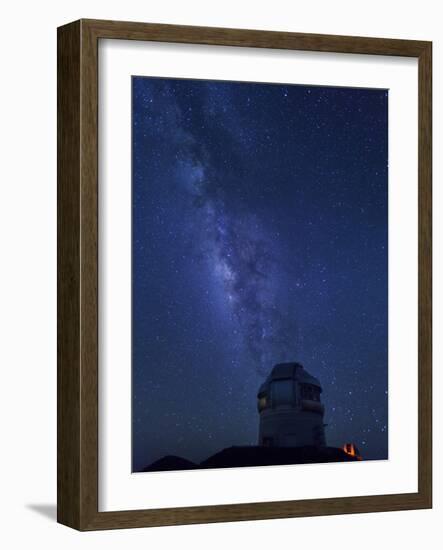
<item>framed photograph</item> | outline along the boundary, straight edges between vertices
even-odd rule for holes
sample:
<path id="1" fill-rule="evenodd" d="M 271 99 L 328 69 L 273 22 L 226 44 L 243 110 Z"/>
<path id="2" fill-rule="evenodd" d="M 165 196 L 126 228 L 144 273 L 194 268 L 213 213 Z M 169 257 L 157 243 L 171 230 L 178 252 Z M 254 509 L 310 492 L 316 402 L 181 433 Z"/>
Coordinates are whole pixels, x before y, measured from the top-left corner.
<path id="1" fill-rule="evenodd" d="M 431 42 L 89 20 L 81 20 L 58 28 L 58 522 L 80 530 L 90 530 L 428 508 L 432 507 L 431 254 Z"/>

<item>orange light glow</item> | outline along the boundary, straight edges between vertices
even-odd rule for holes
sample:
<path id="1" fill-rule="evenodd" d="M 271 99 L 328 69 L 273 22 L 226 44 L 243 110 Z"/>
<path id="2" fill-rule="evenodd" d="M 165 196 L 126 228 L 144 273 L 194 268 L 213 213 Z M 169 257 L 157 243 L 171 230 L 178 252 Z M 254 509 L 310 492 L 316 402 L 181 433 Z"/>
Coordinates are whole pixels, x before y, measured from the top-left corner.
<path id="1" fill-rule="evenodd" d="M 362 460 L 362 457 L 353 443 L 345 443 L 343 447 L 344 452 L 350 456 L 354 457 L 358 460 Z"/>

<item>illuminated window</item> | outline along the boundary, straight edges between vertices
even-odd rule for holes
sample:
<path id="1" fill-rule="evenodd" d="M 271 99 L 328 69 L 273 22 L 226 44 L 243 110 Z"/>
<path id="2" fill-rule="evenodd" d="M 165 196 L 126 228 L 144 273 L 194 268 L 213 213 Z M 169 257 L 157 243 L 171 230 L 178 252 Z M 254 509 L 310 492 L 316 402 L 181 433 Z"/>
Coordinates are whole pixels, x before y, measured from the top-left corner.
<path id="1" fill-rule="evenodd" d="M 262 395 L 261 395 L 258 400 L 258 408 L 259 412 L 260 412 L 265 409 L 268 405 L 268 400 L 266 394 Z"/>

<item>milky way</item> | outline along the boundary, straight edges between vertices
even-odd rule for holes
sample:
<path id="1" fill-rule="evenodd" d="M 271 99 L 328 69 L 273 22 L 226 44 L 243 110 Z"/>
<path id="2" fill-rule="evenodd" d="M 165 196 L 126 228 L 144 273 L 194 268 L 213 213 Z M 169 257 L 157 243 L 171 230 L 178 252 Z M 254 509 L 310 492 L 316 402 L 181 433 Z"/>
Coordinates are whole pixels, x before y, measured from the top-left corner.
<path id="1" fill-rule="evenodd" d="M 387 458 L 387 91 L 375 90 L 181 80 L 135 77 L 133 81 L 133 463 L 136 470 L 164 455 L 175 454 L 198 461 L 229 445 L 255 444 L 257 435 L 256 391 L 275 362 L 298 359 L 323 383 L 328 443 L 335 446 L 351 440 L 360 446 L 366 458 Z"/>
<path id="2" fill-rule="evenodd" d="M 223 172 L 219 172 L 211 165 L 211 156 L 204 144 L 183 127 L 183 115 L 176 103 L 173 109 L 178 151 L 176 158 L 177 181 L 189 195 L 196 210 L 196 215 L 202 217 L 205 235 L 198 240 L 198 250 L 205 249 L 205 259 L 213 270 L 215 278 L 222 286 L 229 304 L 239 325 L 240 332 L 253 360 L 253 364 L 259 373 L 266 375 L 272 362 L 290 360 L 296 353 L 295 311 L 282 316 L 282 309 L 278 307 L 273 277 L 274 271 L 282 268 L 278 261 L 273 245 L 266 233 L 263 224 L 253 213 L 244 210 L 230 212 L 224 199 Z"/>

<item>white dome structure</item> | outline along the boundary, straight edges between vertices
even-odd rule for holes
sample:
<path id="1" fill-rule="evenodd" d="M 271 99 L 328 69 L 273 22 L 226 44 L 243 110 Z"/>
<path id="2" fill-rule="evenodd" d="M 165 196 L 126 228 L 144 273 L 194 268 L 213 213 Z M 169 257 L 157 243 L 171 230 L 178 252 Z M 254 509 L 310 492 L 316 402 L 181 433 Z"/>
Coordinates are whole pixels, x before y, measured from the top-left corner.
<path id="1" fill-rule="evenodd" d="M 258 391 L 258 409 L 260 417 L 259 436 L 258 444 L 262 446 L 281 447 L 291 447 L 314 446 L 321 447 L 326 445 L 323 420 L 324 414 L 324 407 L 319 399 L 322 389 L 319 381 L 305 370 L 301 364 L 295 363 L 283 363 L 275 365 L 267 378 Z"/>

